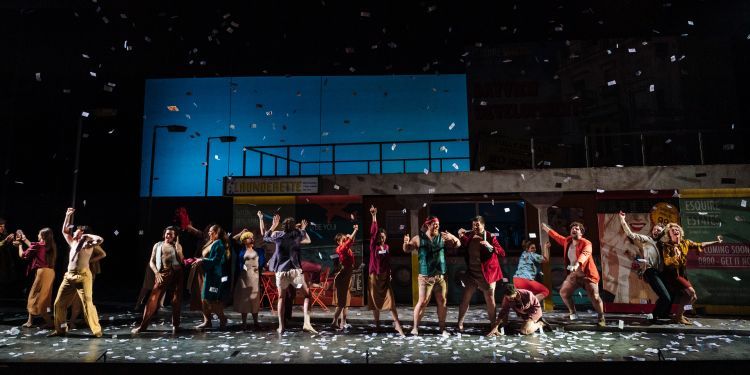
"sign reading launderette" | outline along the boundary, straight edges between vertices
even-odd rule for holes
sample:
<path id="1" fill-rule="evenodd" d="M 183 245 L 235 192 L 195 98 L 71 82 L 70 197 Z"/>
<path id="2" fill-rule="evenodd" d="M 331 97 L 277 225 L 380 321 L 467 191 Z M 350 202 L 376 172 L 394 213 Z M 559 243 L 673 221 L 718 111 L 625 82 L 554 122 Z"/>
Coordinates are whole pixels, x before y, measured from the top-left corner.
<path id="1" fill-rule="evenodd" d="M 245 195 L 284 195 L 307 194 L 317 194 L 318 190 L 319 182 L 317 177 L 224 177 L 224 195 L 230 196 Z"/>

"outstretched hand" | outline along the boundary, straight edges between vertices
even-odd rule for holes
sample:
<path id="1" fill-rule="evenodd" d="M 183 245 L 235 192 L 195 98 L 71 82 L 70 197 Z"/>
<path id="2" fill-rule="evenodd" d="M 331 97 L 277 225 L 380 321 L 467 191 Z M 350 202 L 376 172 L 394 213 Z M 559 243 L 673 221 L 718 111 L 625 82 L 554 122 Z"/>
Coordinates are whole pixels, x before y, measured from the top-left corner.
<path id="1" fill-rule="evenodd" d="M 542 223 L 541 225 L 543 230 L 546 232 L 548 232 L 552 229 L 545 223 Z"/>

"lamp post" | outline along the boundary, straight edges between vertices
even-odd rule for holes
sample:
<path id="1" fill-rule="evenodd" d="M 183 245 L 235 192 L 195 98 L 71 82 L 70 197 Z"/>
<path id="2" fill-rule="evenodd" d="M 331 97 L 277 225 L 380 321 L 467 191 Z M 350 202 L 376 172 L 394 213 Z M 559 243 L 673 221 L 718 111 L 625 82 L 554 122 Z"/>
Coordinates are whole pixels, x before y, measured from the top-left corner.
<path id="1" fill-rule="evenodd" d="M 149 198 L 152 198 L 153 187 L 154 171 L 155 157 L 156 143 L 156 139 L 157 129 L 161 128 L 165 128 L 171 133 L 183 133 L 187 131 L 187 127 L 182 125 L 178 125 L 158 125 L 153 127 L 152 138 L 151 158 L 150 163 L 149 193 Z"/>
<path id="2" fill-rule="evenodd" d="M 169 133 L 182 133 L 186 132 L 187 128 L 186 126 L 173 124 L 174 125 L 157 125 L 153 127 L 152 138 L 152 143 L 150 165 L 149 190 L 148 197 L 148 209 L 146 230 L 150 237 L 151 231 L 152 199 L 154 175 L 155 154 L 156 148 L 156 139 L 157 129 L 162 128 L 166 128 Z"/>
<path id="3" fill-rule="evenodd" d="M 210 143 L 212 139 L 219 139 L 221 143 L 232 143 L 236 141 L 238 137 L 232 136 L 218 136 L 216 137 L 208 137 L 206 148 L 206 164 L 205 177 L 204 192 L 204 196 L 208 197 L 208 186 L 209 172 L 210 158 L 209 160 L 210 152 Z"/>

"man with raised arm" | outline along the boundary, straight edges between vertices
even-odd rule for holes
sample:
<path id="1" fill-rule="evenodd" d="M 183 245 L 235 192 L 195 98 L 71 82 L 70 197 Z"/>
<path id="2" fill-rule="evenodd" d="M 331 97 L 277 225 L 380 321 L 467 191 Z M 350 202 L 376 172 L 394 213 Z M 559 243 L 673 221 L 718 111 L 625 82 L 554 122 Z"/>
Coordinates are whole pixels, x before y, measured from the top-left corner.
<path id="1" fill-rule="evenodd" d="M 54 305 L 54 331 L 47 336 L 63 336 L 67 332 L 61 327 L 67 317 L 67 310 L 76 296 L 80 299 L 83 306 L 83 314 L 94 336 L 101 337 L 102 333 L 96 308 L 93 303 L 93 285 L 91 272 L 88 265 L 102 258 L 107 254 L 99 254 L 96 259 L 91 257 L 95 246 L 100 245 L 103 241 L 102 237 L 88 233 L 90 228 L 84 225 L 77 226 L 75 232 L 71 233 L 74 208 L 68 208 L 65 217 L 62 229 L 63 236 L 70 247 L 67 271 L 59 288 Z"/>
<path id="2" fill-rule="evenodd" d="M 569 272 L 560 289 L 560 295 L 569 311 L 570 320 L 577 320 L 576 308 L 572 296 L 576 289 L 580 287 L 585 289 L 598 316 L 598 327 L 606 327 L 603 308 L 603 302 L 599 295 L 598 284 L 600 277 L 592 255 L 592 243 L 583 237 L 585 226 L 579 222 L 573 222 L 569 225 L 570 236 L 564 237 L 549 227 L 546 223 L 542 223 L 542 229 L 556 242 L 563 247 L 565 263 Z"/>
<path id="3" fill-rule="evenodd" d="M 300 261 L 300 245 L 312 243 L 306 231 L 308 224 L 307 220 L 302 220 L 300 228 L 296 227 L 295 218 L 288 217 L 282 222 L 278 214 L 273 217 L 272 226 L 264 235 L 264 241 L 276 243 L 276 249 L 269 262 L 269 270 L 276 273 L 276 285 L 279 291 L 278 308 L 279 326 L 277 332 L 282 334 L 285 329 L 285 308 L 287 303 L 293 303 L 293 301 L 287 301 L 285 290 L 291 285 L 298 289 L 302 289 L 304 293 L 303 315 L 304 313 L 303 330 L 313 333 L 317 333 L 312 326 L 310 321 L 309 306 L 311 294 L 304 278 Z M 282 231 L 276 231 L 280 224 Z"/>

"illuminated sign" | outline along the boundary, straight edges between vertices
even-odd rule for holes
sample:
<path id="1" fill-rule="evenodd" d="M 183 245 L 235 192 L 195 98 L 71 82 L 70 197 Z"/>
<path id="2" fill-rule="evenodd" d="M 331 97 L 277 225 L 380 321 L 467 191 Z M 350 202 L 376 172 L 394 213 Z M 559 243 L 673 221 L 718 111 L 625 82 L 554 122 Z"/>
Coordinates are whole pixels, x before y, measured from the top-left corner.
<path id="1" fill-rule="evenodd" d="M 228 196 L 245 195 L 283 195 L 306 194 L 317 194 L 318 190 L 319 182 L 317 177 L 275 177 L 271 178 L 231 177 L 224 177 L 224 195 Z"/>

